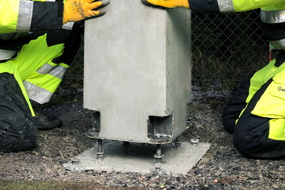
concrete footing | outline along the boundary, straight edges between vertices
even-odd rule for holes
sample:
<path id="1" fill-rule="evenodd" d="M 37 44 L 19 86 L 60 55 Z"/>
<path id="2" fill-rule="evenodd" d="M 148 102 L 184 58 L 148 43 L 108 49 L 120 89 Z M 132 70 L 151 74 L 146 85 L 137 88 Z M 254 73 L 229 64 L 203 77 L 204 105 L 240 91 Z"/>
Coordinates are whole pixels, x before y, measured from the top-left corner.
<path id="1" fill-rule="evenodd" d="M 156 171 L 171 174 L 186 174 L 201 159 L 210 147 L 210 144 L 206 143 L 193 144 L 186 142 L 182 142 L 178 148 L 174 143 L 166 144 L 161 146 L 161 151 L 163 158 L 161 163 L 157 162 L 154 156 L 156 149 L 155 145 L 135 143 L 126 143 L 115 141 L 104 141 L 103 145 L 104 147 L 104 158 L 97 158 L 96 150 L 96 146 L 86 151 L 74 158 L 69 162 L 64 164 L 65 168 L 72 171 L 84 171 L 88 170 L 99 171 L 105 171 L 109 172 L 113 171 L 122 172 L 127 172 L 150 173 Z"/>

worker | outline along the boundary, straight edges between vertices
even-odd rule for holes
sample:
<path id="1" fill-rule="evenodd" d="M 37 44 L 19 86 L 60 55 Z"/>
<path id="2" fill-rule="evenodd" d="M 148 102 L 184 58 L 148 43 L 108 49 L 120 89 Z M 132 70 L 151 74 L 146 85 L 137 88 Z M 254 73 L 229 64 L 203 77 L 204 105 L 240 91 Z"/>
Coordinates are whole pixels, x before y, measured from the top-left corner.
<path id="1" fill-rule="evenodd" d="M 238 151 L 247 157 L 252 158 L 263 158 L 265 159 L 280 158 L 285 156 L 285 64 L 285 4 L 285 0 L 194 0 L 141 0 L 144 4 L 156 7 L 165 8 L 176 8 L 181 7 L 189 9 L 197 13 L 216 13 L 241 12 L 256 9 L 260 9 L 260 16 L 265 35 L 271 44 L 279 54 L 267 65 L 258 71 L 252 76 L 248 77 L 241 82 L 240 86 L 229 101 L 225 107 L 222 114 L 222 120 L 225 128 L 233 133 L 233 141 L 235 146 Z"/>
<path id="2" fill-rule="evenodd" d="M 76 53 L 80 44 L 80 32 L 84 20 L 101 16 L 105 14 L 101 8 L 109 3 L 109 0 L 79 0 L 53 1 L 8 0 L 1 0 L 0 3 L 0 152 L 13 152 L 26 150 L 35 147 L 37 137 L 38 129 L 56 127 L 60 122 L 54 123 L 50 126 L 41 124 L 42 120 L 38 119 L 35 113 L 31 102 L 42 104 L 48 102 L 58 86 Z"/>

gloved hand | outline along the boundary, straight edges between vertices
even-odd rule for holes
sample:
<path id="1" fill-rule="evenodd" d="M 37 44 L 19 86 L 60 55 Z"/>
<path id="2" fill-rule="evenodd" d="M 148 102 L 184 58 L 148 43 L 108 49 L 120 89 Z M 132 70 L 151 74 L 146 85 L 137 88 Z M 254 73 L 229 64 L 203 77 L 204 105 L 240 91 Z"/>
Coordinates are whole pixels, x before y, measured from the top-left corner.
<path id="1" fill-rule="evenodd" d="M 156 7 L 165 8 L 177 8 L 179 7 L 190 8 L 189 1 L 187 0 L 141 0 L 143 4 L 152 6 Z"/>
<path id="2" fill-rule="evenodd" d="M 64 3 L 63 20 L 63 24 L 67 23 L 68 22 L 74 22 L 87 19 L 96 17 L 104 15 L 106 13 L 103 11 L 99 11 L 98 9 L 109 4 L 110 1 L 108 0 L 66 0 Z"/>

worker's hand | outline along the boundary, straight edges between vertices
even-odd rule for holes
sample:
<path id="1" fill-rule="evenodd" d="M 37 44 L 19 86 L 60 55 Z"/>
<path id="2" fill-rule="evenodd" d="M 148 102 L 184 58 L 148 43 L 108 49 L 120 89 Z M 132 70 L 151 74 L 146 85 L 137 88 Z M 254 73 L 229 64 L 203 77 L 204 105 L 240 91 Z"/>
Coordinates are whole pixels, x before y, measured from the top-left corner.
<path id="1" fill-rule="evenodd" d="M 63 24 L 67 23 L 68 22 L 74 22 L 87 19 L 90 18 L 92 18 L 104 15 L 106 13 L 103 11 L 99 11 L 98 9 L 109 4 L 109 0 L 66 0 L 64 3 L 63 20 Z"/>
<path id="2" fill-rule="evenodd" d="M 190 8 L 189 1 L 187 0 L 141 0 L 143 4 L 156 7 L 163 8 L 175 8 L 182 7 L 190 9 L 188 8 Z"/>

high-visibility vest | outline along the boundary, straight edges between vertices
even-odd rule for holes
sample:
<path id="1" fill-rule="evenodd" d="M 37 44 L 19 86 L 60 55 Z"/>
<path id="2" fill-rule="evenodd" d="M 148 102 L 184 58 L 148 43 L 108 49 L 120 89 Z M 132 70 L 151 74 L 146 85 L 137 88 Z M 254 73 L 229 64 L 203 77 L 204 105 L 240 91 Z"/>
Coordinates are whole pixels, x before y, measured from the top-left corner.
<path id="1" fill-rule="evenodd" d="M 31 114 L 34 115 L 34 112 L 31 106 L 29 99 L 31 99 L 41 104 L 48 102 L 62 80 L 65 73 L 69 67 L 69 65 L 62 63 L 53 63 L 53 59 L 62 55 L 64 48 L 64 44 L 59 44 L 51 46 L 47 46 L 46 37 L 47 34 L 44 34 L 36 39 L 32 40 L 27 44 L 23 45 L 20 51 L 15 58 L 8 60 L 5 62 L 0 63 L 0 73 L 9 72 L 7 73 L 13 74 L 18 83 L 29 106 L 31 111 Z"/>

